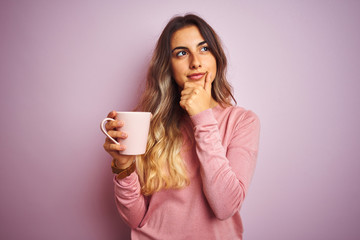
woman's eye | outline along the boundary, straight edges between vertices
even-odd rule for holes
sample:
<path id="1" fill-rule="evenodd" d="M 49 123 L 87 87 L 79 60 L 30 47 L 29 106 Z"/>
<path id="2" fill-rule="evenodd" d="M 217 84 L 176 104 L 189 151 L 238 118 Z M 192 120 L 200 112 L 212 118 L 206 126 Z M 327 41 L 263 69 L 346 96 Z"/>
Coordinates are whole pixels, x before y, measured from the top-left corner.
<path id="1" fill-rule="evenodd" d="M 209 48 L 206 46 L 205 46 L 201 48 L 201 51 L 204 52 L 209 51 Z"/>
<path id="2" fill-rule="evenodd" d="M 176 56 L 180 57 L 186 55 L 187 54 L 186 51 L 181 51 L 177 53 Z"/>

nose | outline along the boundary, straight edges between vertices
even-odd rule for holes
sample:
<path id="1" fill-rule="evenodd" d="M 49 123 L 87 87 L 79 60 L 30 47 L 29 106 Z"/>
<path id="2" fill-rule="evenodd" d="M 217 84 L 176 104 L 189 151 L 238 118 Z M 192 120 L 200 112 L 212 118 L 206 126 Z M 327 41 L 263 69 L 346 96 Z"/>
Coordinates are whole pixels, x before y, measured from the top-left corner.
<path id="1" fill-rule="evenodd" d="M 201 63 L 200 60 L 196 54 L 193 54 L 191 59 L 190 66 L 191 69 L 196 69 L 201 67 Z"/>

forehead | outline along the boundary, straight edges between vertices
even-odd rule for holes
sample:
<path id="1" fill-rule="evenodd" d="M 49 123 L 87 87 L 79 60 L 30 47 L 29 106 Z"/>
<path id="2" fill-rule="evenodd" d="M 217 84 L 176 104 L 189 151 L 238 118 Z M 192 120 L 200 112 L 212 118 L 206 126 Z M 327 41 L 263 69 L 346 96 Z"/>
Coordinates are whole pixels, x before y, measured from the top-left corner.
<path id="1" fill-rule="evenodd" d="M 180 46 L 189 47 L 193 46 L 197 46 L 200 42 L 204 41 L 204 39 L 199 30 L 197 26 L 191 25 L 190 26 L 186 26 L 178 30 L 172 35 L 171 40 L 171 46 L 172 48 Z"/>

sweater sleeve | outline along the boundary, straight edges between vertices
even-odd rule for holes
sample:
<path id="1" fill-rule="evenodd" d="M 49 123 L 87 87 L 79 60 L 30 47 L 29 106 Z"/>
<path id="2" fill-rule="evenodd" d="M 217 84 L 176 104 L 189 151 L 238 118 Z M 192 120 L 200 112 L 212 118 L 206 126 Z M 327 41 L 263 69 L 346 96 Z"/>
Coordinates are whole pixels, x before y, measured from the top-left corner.
<path id="1" fill-rule="evenodd" d="M 231 120 L 227 120 L 226 133 L 234 129 L 229 140 L 226 148 L 222 145 L 222 141 L 217 122 L 213 114 L 212 109 L 209 109 L 191 117 L 194 127 L 194 133 L 196 144 L 196 151 L 200 162 L 201 176 L 203 183 L 203 190 L 209 204 L 217 218 L 224 220 L 230 217 L 239 210 L 244 199 L 252 177 L 254 172 L 258 149 L 259 135 L 260 125 L 258 117 L 251 111 L 243 112 L 238 118 Z"/>
<path id="2" fill-rule="evenodd" d="M 114 176 L 113 182 L 114 180 L 114 188 L 116 205 L 119 212 L 123 219 L 131 228 L 135 228 L 139 226 L 147 210 L 147 206 L 145 197 L 141 194 L 141 190 L 139 181 L 136 172 L 134 172 L 129 176 L 121 180 L 117 180 Z"/>

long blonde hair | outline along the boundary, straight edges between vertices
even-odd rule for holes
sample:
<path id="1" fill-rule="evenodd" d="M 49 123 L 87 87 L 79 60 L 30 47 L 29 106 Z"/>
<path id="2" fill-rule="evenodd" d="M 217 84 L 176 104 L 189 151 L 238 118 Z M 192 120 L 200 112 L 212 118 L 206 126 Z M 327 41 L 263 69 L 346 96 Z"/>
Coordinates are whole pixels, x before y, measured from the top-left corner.
<path id="1" fill-rule="evenodd" d="M 180 92 L 171 72 L 171 53 L 170 42 L 172 34 L 183 27 L 190 25 L 196 25 L 203 36 L 216 60 L 217 66 L 217 73 L 212 88 L 212 96 L 220 105 L 231 105 L 231 99 L 235 100 L 232 94 L 232 89 L 225 76 L 227 61 L 218 37 L 212 28 L 201 18 L 193 14 L 189 14 L 184 16 L 178 16 L 171 19 L 164 29 L 158 41 L 151 60 L 148 72 L 145 90 L 136 109 L 140 111 L 150 111 L 153 115 L 151 122 L 146 154 L 137 157 L 137 170 L 139 177 L 141 187 L 143 195 L 150 195 L 162 189 L 176 188 L 183 188 L 189 184 L 189 179 L 187 175 L 186 167 L 180 156 L 180 152 L 182 145 L 182 134 L 180 130 L 180 119 L 187 114 L 179 105 L 180 97 Z"/>

